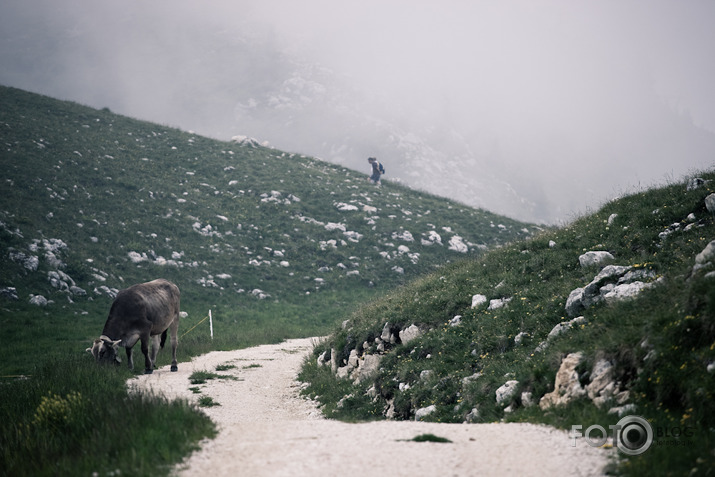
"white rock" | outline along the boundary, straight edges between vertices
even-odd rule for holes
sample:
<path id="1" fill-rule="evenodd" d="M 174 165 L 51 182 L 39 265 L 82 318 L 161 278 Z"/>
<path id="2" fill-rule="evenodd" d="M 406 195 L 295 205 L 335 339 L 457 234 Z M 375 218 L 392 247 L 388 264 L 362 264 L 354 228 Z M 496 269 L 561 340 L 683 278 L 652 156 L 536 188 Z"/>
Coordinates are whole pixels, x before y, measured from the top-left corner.
<path id="1" fill-rule="evenodd" d="M 496 397 L 496 402 L 498 405 L 506 402 L 510 400 L 513 396 L 519 383 L 515 380 L 509 380 L 503 385 L 498 388 L 495 393 Z"/>
<path id="2" fill-rule="evenodd" d="M 541 409 L 545 410 L 555 405 L 561 405 L 566 404 L 574 399 L 586 395 L 585 389 L 581 386 L 576 368 L 583 359 L 583 354 L 579 352 L 569 354 L 563 359 L 555 378 L 554 391 L 546 394 L 542 397 L 539 403 Z"/>
<path id="3" fill-rule="evenodd" d="M 407 328 L 399 332 L 399 337 L 402 343 L 405 344 L 420 336 L 422 333 L 416 325 L 412 324 Z"/>
<path id="4" fill-rule="evenodd" d="M 499 309 L 507 305 L 511 300 L 511 298 L 504 298 L 502 299 L 496 299 L 490 300 L 490 303 L 488 307 L 488 310 L 492 310 Z"/>
<path id="5" fill-rule="evenodd" d="M 469 249 L 467 245 L 466 245 L 461 236 L 455 235 L 450 238 L 448 245 L 448 249 L 461 253 L 467 253 Z"/>
<path id="6" fill-rule="evenodd" d="M 42 307 L 47 306 L 48 302 L 48 301 L 44 296 L 38 295 L 32 295 L 29 301 L 29 303 L 37 306 L 41 306 Z"/>
<path id="7" fill-rule="evenodd" d="M 477 421 L 480 415 L 479 416 L 479 411 L 477 407 L 475 407 L 467 414 L 465 418 L 466 422 L 471 423 Z"/>
<path id="8" fill-rule="evenodd" d="M 519 333 L 514 337 L 514 344 L 516 345 L 520 345 L 524 338 L 525 338 L 529 336 L 527 332 L 523 332 L 523 331 Z"/>
<path id="9" fill-rule="evenodd" d="M 435 405 L 431 405 L 424 408 L 421 408 L 416 411 L 415 416 L 415 421 L 419 421 L 423 419 L 436 411 L 436 407 Z"/>
<path id="10" fill-rule="evenodd" d="M 715 214 L 715 193 L 712 193 L 706 197 L 705 200 L 706 209 L 712 214 Z"/>
<path id="11" fill-rule="evenodd" d="M 715 258 L 715 240 L 709 243 L 703 251 L 696 255 L 695 260 L 696 265 L 703 265 L 709 262 Z"/>
<path id="12" fill-rule="evenodd" d="M 635 282 L 618 285 L 614 287 L 603 296 L 607 303 L 611 303 L 628 299 L 633 298 L 645 289 L 652 287 L 655 282 L 651 283 L 645 283 L 638 281 Z"/>
<path id="13" fill-rule="evenodd" d="M 586 267 L 594 265 L 598 265 L 608 260 L 614 260 L 613 255 L 606 251 L 589 251 L 579 256 L 579 262 L 582 267 Z"/>
<path id="14" fill-rule="evenodd" d="M 479 294 L 475 294 L 474 296 L 473 294 L 471 308 L 474 308 L 479 306 L 487 302 L 487 297 L 484 295 Z"/>
<path id="15" fill-rule="evenodd" d="M 534 405 L 535 404 L 533 401 L 532 392 L 531 392 L 526 391 L 521 393 L 521 401 L 523 406 L 526 407 L 530 407 Z"/>

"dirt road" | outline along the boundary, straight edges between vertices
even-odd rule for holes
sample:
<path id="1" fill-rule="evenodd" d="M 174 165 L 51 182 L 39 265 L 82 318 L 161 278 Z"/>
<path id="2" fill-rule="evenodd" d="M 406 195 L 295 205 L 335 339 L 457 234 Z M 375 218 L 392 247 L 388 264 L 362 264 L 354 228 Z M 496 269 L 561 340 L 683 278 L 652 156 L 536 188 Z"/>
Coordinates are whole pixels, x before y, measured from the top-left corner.
<path id="1" fill-rule="evenodd" d="M 328 475 L 443 476 L 509 475 L 532 476 L 588 476 L 603 475 L 603 469 L 615 451 L 589 447 L 581 440 L 574 447 L 566 432 L 532 424 L 449 424 L 387 421 L 351 424 L 324 419 L 313 402 L 300 397 L 296 375 L 305 356 L 311 350 L 316 339 L 300 339 L 229 352 L 212 352 L 180 365 L 177 373 L 171 373 L 167 367 L 137 378 L 130 384 L 148 392 L 159 392 L 171 398 L 180 397 L 196 403 L 200 397 L 210 396 L 219 406 L 201 408 L 218 424 L 219 434 L 214 440 L 203 442 L 200 449 L 174 471 L 177 476 L 305 476 Z M 189 376 L 196 371 L 216 372 L 217 365 L 235 366 L 217 374 L 230 375 L 237 379 L 212 379 L 201 385 L 190 385 Z M 451 443 L 415 442 L 410 439 L 426 433 L 449 439 Z M 188 388 L 200 388 L 198 395 Z"/>

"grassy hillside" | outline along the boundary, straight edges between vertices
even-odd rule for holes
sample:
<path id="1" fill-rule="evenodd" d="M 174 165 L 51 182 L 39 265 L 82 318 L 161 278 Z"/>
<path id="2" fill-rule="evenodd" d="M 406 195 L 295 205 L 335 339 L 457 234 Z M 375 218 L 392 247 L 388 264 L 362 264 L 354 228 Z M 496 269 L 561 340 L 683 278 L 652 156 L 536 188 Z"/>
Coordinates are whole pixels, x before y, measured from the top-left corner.
<path id="1" fill-rule="evenodd" d="M 211 345 L 218 348 L 325 332 L 356 304 L 464 255 L 450 248 L 450 240 L 469 249 L 466 255 L 478 255 L 482 248 L 501 244 L 530 233 L 524 224 L 386 182 L 379 189 L 365 182 L 365 175 L 317 160 L 245 143 L 223 143 L 181 131 L 8 88 L 0 88 L 0 166 L 4 172 L 0 187 L 0 288 L 15 287 L 18 300 L 0 298 L 0 320 L 11 347 L 0 350 L 0 374 L 23 372 L 23 348 L 45 337 L 47 330 L 33 322 L 52 323 L 52 342 L 68 342 L 68 349 L 78 349 L 101 331 L 114 290 L 161 276 L 177 282 L 182 292 L 182 309 L 190 314 L 181 326 L 183 333 L 213 309 L 216 339 Z M 202 326 L 184 339 L 182 357 L 191 352 L 194 336 L 207 337 L 208 326 Z M 28 304 L 31 295 L 41 295 L 53 302 L 42 308 Z M 86 295 L 67 291 L 73 285 L 85 291 Z M 35 256 L 35 269 L 25 262 Z M 60 282 L 50 280 L 62 271 Z"/>
<path id="2" fill-rule="evenodd" d="M 322 401 L 325 414 L 344 419 L 420 419 L 444 422 L 490 422 L 499 420 L 545 422 L 570 430 L 572 425 L 582 425 L 582 431 L 595 424 L 608 429 L 626 415 L 641 415 L 651 423 L 654 443 L 644 453 L 630 457 L 621 453 L 618 471 L 627 475 L 709 475 L 715 467 L 714 439 L 715 419 L 715 264 L 701 253 L 715 237 L 715 225 L 703 199 L 715 190 L 715 172 L 700 175 L 708 182 L 692 190 L 684 182 L 641 192 L 617 200 L 559 230 L 548 231 L 472 259 L 460 261 L 422 277 L 351 314 L 345 326 L 338 327 L 304 367 L 301 378 L 310 383 L 307 392 Z M 546 395 L 554 391 L 557 371 L 572 362 L 569 385 L 576 396 L 568 402 L 548 407 Z M 582 265 L 580 257 L 590 251 L 608 251 L 612 258 L 599 264 Z M 578 296 L 578 288 L 598 290 L 586 306 L 576 307 L 568 297 Z M 627 284 L 642 291 L 629 298 L 620 298 L 614 287 Z M 369 366 L 378 360 L 377 370 L 369 374 Z M 403 334 L 409 328 L 420 331 L 411 336 Z M 613 271 L 619 272 L 610 279 L 602 278 Z M 587 445 L 581 437 L 576 445 Z"/>
<path id="3" fill-rule="evenodd" d="M 182 291 L 182 310 L 189 314 L 180 324 L 179 362 L 204 352 L 327 333 L 353 309 L 450 262 L 531 234 L 538 228 L 400 186 L 386 179 L 380 188 L 366 182 L 366 175 L 312 158 L 266 148 L 249 141 L 220 142 L 186 132 L 0 86 L 0 403 L 0 475 L 76 475 L 76 471 L 141 475 L 164 473 L 196 440 L 215 432 L 208 419 L 188 406 L 128 395 L 122 383 L 130 375 L 126 369 L 98 369 L 84 349 L 100 334 L 116 290 L 162 276 L 175 282 Z M 204 318 L 212 310 L 214 339 Z M 167 364 L 170 352 L 159 353 L 159 365 Z"/>

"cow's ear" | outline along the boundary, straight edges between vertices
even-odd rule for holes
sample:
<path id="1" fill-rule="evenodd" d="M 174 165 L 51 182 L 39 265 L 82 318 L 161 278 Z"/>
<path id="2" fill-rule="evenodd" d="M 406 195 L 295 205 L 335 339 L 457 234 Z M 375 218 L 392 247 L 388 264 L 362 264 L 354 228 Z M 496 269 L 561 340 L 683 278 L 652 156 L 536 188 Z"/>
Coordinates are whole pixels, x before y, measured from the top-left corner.
<path id="1" fill-rule="evenodd" d="M 115 362 L 118 364 L 122 362 L 122 361 L 121 357 L 117 354 L 115 356 Z"/>

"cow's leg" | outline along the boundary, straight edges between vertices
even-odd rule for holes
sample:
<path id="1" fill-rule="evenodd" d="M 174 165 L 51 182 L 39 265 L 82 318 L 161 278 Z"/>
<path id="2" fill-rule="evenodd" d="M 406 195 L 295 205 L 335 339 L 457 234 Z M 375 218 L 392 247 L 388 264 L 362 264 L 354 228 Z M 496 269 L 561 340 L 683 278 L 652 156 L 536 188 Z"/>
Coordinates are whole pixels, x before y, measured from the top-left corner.
<path id="1" fill-rule="evenodd" d="M 141 335 L 141 349 L 143 354 L 145 358 L 145 374 L 152 374 L 153 370 L 153 362 L 150 357 L 149 350 L 149 342 L 151 339 L 148 333 Z"/>
<path id="2" fill-rule="evenodd" d="M 127 348 L 126 346 L 126 352 L 128 364 L 129 369 L 132 370 L 134 369 L 133 359 L 132 354 L 133 348 L 132 346 L 128 346 Z"/>
<path id="3" fill-rule="evenodd" d="M 151 347 L 151 354 L 150 358 L 151 364 L 151 368 L 152 370 L 155 366 L 156 360 L 160 347 L 160 335 L 156 335 L 151 338 L 152 342 Z"/>
<path id="4" fill-rule="evenodd" d="M 175 318 L 170 325 L 169 329 L 172 351 L 172 358 L 171 371 L 174 372 L 178 371 L 177 361 L 176 356 L 176 352 L 178 344 L 178 331 L 179 317 L 178 312 Z"/>

